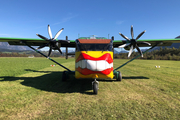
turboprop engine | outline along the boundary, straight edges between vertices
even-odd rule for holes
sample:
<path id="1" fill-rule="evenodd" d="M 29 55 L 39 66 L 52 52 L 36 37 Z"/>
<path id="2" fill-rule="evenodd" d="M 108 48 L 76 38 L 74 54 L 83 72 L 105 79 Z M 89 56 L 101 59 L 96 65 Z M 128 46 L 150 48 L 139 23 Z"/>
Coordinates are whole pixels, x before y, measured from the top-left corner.
<path id="1" fill-rule="evenodd" d="M 36 49 L 38 49 L 45 48 L 43 47 L 49 46 L 50 50 L 49 48 L 48 58 L 49 57 L 52 51 L 52 49 L 54 50 L 58 50 L 62 55 L 62 52 L 60 48 L 61 47 L 61 43 L 65 43 L 63 42 L 68 43 L 71 41 L 67 40 L 59 40 L 57 39 L 58 37 L 64 29 L 65 28 L 63 28 L 57 32 L 54 38 L 52 38 L 52 34 L 49 24 L 48 27 L 48 32 L 50 39 L 47 38 L 39 34 L 35 34 L 46 41 L 48 41 L 48 43 L 44 44 L 41 46 Z"/>

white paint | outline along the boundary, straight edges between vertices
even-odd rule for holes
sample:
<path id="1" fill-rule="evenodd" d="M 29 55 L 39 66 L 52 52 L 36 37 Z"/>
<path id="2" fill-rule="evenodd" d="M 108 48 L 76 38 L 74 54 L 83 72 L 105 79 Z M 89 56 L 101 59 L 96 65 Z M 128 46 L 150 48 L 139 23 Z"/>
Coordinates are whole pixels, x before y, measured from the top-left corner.
<path id="1" fill-rule="evenodd" d="M 87 60 L 87 67 L 89 70 L 96 71 L 97 67 L 96 64 L 97 66 L 96 61 L 88 60 Z M 78 61 L 80 62 L 84 61 L 82 60 L 83 61 Z M 82 68 L 82 67 L 81 66 L 81 68 Z"/>
<path id="2" fill-rule="evenodd" d="M 97 63 L 97 70 L 95 71 L 102 71 L 106 69 L 106 61 L 102 60 L 98 61 L 96 61 Z"/>
<path id="3" fill-rule="evenodd" d="M 78 62 L 75 64 L 76 69 L 77 68 L 79 67 L 84 69 L 85 68 L 86 68 L 93 71 L 102 71 L 113 67 L 113 62 L 109 64 L 107 61 L 103 60 L 96 61 L 90 60 L 82 60 Z"/>
<path id="4" fill-rule="evenodd" d="M 85 68 L 87 68 L 87 60 L 84 60 L 81 62 L 83 70 Z"/>

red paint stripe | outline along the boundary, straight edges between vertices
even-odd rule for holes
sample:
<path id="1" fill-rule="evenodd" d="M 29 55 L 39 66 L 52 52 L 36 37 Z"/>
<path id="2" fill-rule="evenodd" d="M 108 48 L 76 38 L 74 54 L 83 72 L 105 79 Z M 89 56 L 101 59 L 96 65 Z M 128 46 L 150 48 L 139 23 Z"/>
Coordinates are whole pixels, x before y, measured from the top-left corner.
<path id="1" fill-rule="evenodd" d="M 111 68 L 105 69 L 107 70 L 99 71 L 94 71 L 87 69 L 88 68 L 83 69 L 79 67 L 75 69 L 77 70 L 77 71 L 84 75 L 95 74 L 99 73 L 97 74 L 103 74 L 107 75 L 111 73 L 112 70 L 113 72 L 113 67 Z"/>
<path id="2" fill-rule="evenodd" d="M 107 53 L 98 58 L 95 58 L 91 56 L 86 54 L 87 53 L 81 53 L 77 59 L 76 58 L 76 63 L 80 61 L 81 60 L 85 59 L 97 61 L 100 60 L 104 60 L 108 62 L 108 63 L 112 63 L 113 62 L 113 58 L 112 60 L 110 53 Z"/>

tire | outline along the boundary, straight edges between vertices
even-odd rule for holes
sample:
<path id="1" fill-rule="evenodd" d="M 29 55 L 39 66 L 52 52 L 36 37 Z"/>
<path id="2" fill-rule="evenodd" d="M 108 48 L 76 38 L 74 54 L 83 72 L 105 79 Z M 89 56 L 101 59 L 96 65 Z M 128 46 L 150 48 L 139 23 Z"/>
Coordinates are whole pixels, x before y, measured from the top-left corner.
<path id="1" fill-rule="evenodd" d="M 118 71 L 117 74 L 118 74 L 117 77 L 117 81 L 121 81 L 122 79 L 122 75 L 120 71 Z"/>
<path id="2" fill-rule="evenodd" d="M 93 85 L 93 93 L 97 95 L 98 93 L 98 84 L 94 82 Z"/>
<path id="3" fill-rule="evenodd" d="M 65 70 L 62 74 L 62 80 L 63 82 L 67 81 L 66 72 Z"/>

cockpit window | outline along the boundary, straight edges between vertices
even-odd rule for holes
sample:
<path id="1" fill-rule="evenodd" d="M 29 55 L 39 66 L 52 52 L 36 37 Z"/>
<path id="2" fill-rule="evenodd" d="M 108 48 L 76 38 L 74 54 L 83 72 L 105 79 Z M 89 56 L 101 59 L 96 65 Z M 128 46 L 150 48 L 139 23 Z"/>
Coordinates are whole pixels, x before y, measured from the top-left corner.
<path id="1" fill-rule="evenodd" d="M 93 43 L 78 43 L 77 41 L 76 46 L 77 44 L 77 50 L 80 51 L 112 51 L 112 46 L 113 48 L 112 42 L 108 43 L 103 43 L 105 44 L 101 43 L 95 43 L 97 44 Z"/>

